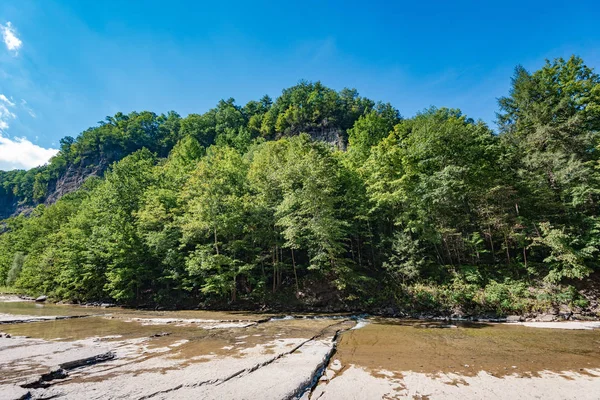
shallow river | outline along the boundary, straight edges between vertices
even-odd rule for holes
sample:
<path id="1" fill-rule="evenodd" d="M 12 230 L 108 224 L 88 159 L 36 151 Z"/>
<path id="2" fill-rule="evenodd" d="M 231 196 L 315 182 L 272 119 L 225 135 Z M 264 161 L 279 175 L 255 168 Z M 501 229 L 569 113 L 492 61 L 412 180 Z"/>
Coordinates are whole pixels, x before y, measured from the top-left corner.
<path id="1" fill-rule="evenodd" d="M 95 399 L 340 399 L 482 399 L 487 398 L 600 399 L 600 332 L 598 323 L 558 323 L 536 327 L 512 324 L 409 321 L 396 319 L 345 315 L 304 315 L 295 317 L 237 312 L 182 311 L 159 312 L 38 304 L 31 302 L 0 302 L 0 399 L 38 398 Z"/>

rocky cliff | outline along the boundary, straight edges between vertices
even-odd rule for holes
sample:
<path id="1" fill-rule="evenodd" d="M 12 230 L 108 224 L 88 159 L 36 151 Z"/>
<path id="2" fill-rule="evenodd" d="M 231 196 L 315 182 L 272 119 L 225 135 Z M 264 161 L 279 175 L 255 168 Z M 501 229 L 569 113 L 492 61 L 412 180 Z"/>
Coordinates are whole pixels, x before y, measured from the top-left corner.
<path id="1" fill-rule="evenodd" d="M 89 178 L 93 176 L 101 177 L 108 166 L 108 162 L 104 159 L 97 162 L 83 162 L 78 165 L 70 165 L 65 172 L 56 180 L 50 182 L 48 188 L 48 194 L 43 203 L 46 205 L 50 205 L 54 203 L 63 196 L 76 190 Z"/>
<path id="2" fill-rule="evenodd" d="M 38 204 L 50 205 L 54 203 L 63 196 L 80 188 L 83 183 L 89 178 L 93 176 L 101 177 L 104 173 L 110 164 L 109 159 L 96 157 L 98 158 L 88 158 L 76 164 L 69 164 L 66 169 L 57 179 L 53 179 L 48 182 L 47 195 L 42 199 L 38 201 L 24 200 L 15 195 L 8 190 L 0 189 L 0 220 L 22 214 L 29 215 Z"/>

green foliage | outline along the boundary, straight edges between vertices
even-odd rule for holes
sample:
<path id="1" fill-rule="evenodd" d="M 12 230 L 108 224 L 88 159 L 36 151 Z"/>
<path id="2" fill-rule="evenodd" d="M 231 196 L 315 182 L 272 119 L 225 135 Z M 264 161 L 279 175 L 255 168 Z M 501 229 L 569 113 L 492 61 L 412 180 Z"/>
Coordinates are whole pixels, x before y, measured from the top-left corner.
<path id="1" fill-rule="evenodd" d="M 421 274 L 428 261 L 426 256 L 423 250 L 420 246 L 418 240 L 413 240 L 409 233 L 405 232 L 397 232 L 394 238 L 391 249 L 391 253 L 387 261 L 383 262 L 383 268 L 387 270 L 391 275 L 396 277 L 404 284 L 410 281 L 417 279 Z"/>
<path id="2" fill-rule="evenodd" d="M 374 103 L 370 100 L 360 97 L 355 89 L 344 89 L 340 93 L 326 87 L 319 82 L 314 83 L 302 81 L 297 85 L 284 90 L 282 94 L 264 115 L 260 130 L 261 134 L 266 137 L 270 137 L 277 133 L 281 134 L 292 135 L 304 132 L 311 133 L 339 129 L 345 136 L 347 130 L 351 128 L 356 120 L 363 114 L 373 108 Z"/>
<path id="3" fill-rule="evenodd" d="M 191 305 L 200 302 L 282 302 L 368 306 L 395 303 L 420 311 L 513 313 L 546 308 L 560 302 L 583 308 L 587 301 L 572 287 L 599 269 L 600 231 L 600 140 L 600 78 L 578 58 L 550 62 L 532 74 L 518 67 L 509 96 L 500 99 L 500 134 L 454 109 L 432 107 L 406 120 L 391 106 L 360 97 L 355 89 L 332 90 L 319 83 L 302 82 L 286 90 L 274 101 L 267 96 L 242 106 L 227 98 L 202 114 L 119 113 L 74 138 L 63 138 L 59 152 L 48 165 L 26 171 L 0 172 L 0 204 L 30 207 L 32 215 L 7 218 L 0 229 L 0 280 L 23 291 L 77 301 L 110 300 L 126 304 Z M 80 189 L 47 206 L 39 204 L 50 198 L 58 179 L 66 174 L 94 171 L 103 176 L 87 179 Z"/>
<path id="4" fill-rule="evenodd" d="M 527 285 L 523 282 L 516 282 L 508 279 L 502 283 L 496 281 L 492 281 L 486 286 L 481 294 L 481 301 L 487 308 L 495 309 L 500 315 L 504 314 L 527 311 L 527 305 L 526 301 L 527 293 Z"/>
<path id="5" fill-rule="evenodd" d="M 8 272 L 6 280 L 6 286 L 12 286 L 19 277 L 21 273 L 24 264 L 25 256 L 23 252 L 16 252 L 14 256 L 12 264 Z"/>
<path id="6" fill-rule="evenodd" d="M 389 104 L 378 104 L 376 109 L 362 116 L 357 120 L 352 128 L 348 130 L 349 136 L 350 152 L 358 164 L 364 162 L 369 155 L 372 147 L 376 145 L 393 131 L 395 126 L 401 121 L 400 113 Z"/>
<path id="7" fill-rule="evenodd" d="M 582 240 L 576 238 L 562 230 L 553 228 L 549 223 L 540 223 L 541 236 L 534 238 L 533 245 L 540 246 L 549 250 L 549 254 L 543 261 L 548 265 L 550 270 L 546 278 L 550 282 L 556 283 L 560 282 L 563 278 L 578 279 L 582 279 L 588 276 L 593 270 L 586 263 L 587 260 L 594 260 L 594 254 L 598 252 L 597 248 L 589 245 L 581 248 Z"/>

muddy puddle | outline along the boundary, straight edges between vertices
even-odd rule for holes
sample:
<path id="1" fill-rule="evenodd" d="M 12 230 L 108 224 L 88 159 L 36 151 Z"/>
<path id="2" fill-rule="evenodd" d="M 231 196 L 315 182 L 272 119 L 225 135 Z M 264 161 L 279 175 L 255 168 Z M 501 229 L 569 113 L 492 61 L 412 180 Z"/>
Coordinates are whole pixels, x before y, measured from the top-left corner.
<path id="1" fill-rule="evenodd" d="M 584 372 L 588 369 L 600 368 L 600 330 L 588 330 L 540 329 L 508 324 L 488 323 L 459 323 L 451 325 L 439 322 L 401 321 L 386 319 L 373 319 L 364 328 L 346 332 L 339 340 L 336 356 L 344 366 L 354 365 L 375 372 L 379 370 L 394 371 L 409 371 L 432 374 L 454 373 L 471 377 L 482 371 L 498 377 L 507 375 L 536 376 L 543 371 L 561 372 L 566 371 Z"/>

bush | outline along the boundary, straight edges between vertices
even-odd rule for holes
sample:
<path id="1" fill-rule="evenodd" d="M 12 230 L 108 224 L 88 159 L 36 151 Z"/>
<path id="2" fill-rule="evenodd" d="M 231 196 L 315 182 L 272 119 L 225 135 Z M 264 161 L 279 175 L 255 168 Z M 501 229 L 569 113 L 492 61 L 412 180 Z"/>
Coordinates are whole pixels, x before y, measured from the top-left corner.
<path id="1" fill-rule="evenodd" d="M 15 281 L 19 278 L 24 264 L 25 256 L 23 252 L 15 253 L 11 267 L 8 272 L 6 280 L 6 285 L 10 287 L 14 285 Z"/>
<path id="2" fill-rule="evenodd" d="M 418 311 L 442 311 L 443 305 L 440 299 L 439 287 L 418 283 L 408 288 L 407 293 L 409 295 L 413 308 Z"/>
<path id="3" fill-rule="evenodd" d="M 553 297 L 553 302 L 556 304 L 563 304 L 576 307 L 583 308 L 588 307 L 589 303 L 586 299 L 582 297 L 575 287 L 571 286 L 568 286 L 558 291 Z"/>
<path id="4" fill-rule="evenodd" d="M 525 282 L 507 279 L 502 283 L 492 280 L 485 287 L 482 292 L 479 293 L 478 300 L 481 305 L 487 309 L 493 310 L 501 315 L 505 315 L 509 313 L 520 312 L 524 312 L 528 310 L 531 304 L 528 288 Z"/>

